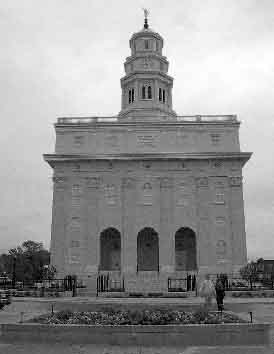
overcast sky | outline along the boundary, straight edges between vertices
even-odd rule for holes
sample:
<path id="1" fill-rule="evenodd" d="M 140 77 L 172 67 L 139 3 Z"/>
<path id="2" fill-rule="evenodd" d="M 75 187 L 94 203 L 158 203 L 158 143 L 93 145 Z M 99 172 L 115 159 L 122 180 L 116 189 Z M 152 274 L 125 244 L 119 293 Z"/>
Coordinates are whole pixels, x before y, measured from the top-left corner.
<path id="1" fill-rule="evenodd" d="M 274 138 L 274 0 L 151 0 L 145 1 L 44 0 L 0 0 L 0 96 L 1 132 L 0 139 L 1 175 L 0 250 L 6 250 L 28 239 L 41 241 L 49 248 L 50 238 L 52 192 L 51 169 L 42 159 L 42 153 L 53 153 L 55 138 L 53 124 L 58 116 L 75 115 L 116 115 L 120 109 L 120 79 L 123 75 L 123 62 L 130 53 L 128 41 L 131 35 L 143 26 L 142 6 L 150 9 L 150 26 L 164 37 L 164 52 L 170 63 L 169 74 L 174 77 L 173 102 L 175 111 L 180 115 L 197 114 L 237 114 L 242 123 L 240 133 L 242 151 L 250 151 L 254 154 L 244 168 L 244 192 L 248 254 L 250 258 L 262 257 L 274 259 Z"/>

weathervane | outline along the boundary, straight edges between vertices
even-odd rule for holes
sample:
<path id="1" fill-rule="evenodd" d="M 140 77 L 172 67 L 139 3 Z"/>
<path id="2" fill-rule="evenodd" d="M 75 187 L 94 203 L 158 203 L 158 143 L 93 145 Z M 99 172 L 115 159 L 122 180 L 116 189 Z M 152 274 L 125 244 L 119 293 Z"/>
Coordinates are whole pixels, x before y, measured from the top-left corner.
<path id="1" fill-rule="evenodd" d="M 144 8 L 143 8 L 145 20 L 144 21 L 144 28 L 147 29 L 148 29 L 149 25 L 148 27 L 148 20 L 147 20 L 149 13 L 148 9 Z"/>

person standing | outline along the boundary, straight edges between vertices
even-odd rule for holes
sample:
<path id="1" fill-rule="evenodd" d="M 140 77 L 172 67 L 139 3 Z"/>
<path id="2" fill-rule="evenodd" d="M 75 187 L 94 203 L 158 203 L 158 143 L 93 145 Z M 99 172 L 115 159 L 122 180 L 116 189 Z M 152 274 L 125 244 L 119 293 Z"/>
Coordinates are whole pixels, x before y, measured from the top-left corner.
<path id="1" fill-rule="evenodd" d="M 216 300 L 218 308 L 218 311 L 222 311 L 224 309 L 223 300 L 225 296 L 225 287 L 222 279 L 221 278 L 217 278 L 216 284 L 215 286 L 216 296 Z"/>
<path id="2" fill-rule="evenodd" d="M 198 294 L 205 299 L 205 303 L 204 304 L 206 309 L 207 309 L 211 306 L 212 300 L 212 298 L 216 296 L 216 293 L 214 284 L 210 279 L 210 278 L 209 274 L 206 274 L 205 278 L 202 282 L 199 289 Z"/>

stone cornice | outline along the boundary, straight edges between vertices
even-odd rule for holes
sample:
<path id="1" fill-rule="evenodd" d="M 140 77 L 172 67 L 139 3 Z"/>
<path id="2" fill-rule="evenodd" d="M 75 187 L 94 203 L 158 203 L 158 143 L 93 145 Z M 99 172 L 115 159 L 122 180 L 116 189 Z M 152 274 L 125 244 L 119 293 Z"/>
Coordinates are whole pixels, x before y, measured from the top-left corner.
<path id="1" fill-rule="evenodd" d="M 126 75 L 120 79 L 122 86 L 125 83 L 138 78 L 139 79 L 148 79 L 152 80 L 156 78 L 160 78 L 168 81 L 169 85 L 173 83 L 173 78 L 167 74 L 159 70 L 137 70 L 133 72 Z"/>
<path id="2" fill-rule="evenodd" d="M 203 153 L 139 153 L 141 154 L 135 153 L 99 154 L 44 154 L 43 156 L 45 160 L 53 167 L 55 163 L 64 162 L 86 161 L 103 160 L 120 160 L 124 161 L 135 160 L 198 160 L 216 159 L 231 160 L 235 159 L 240 160 L 244 164 L 248 161 L 252 154 L 253 153 L 247 152 L 220 152 L 216 153 L 208 152 Z"/>
<path id="3" fill-rule="evenodd" d="M 62 128 L 85 129 L 90 128 L 94 129 L 99 128 L 120 128 L 122 127 L 143 129 L 158 128 L 162 128 L 166 129 L 176 127 L 183 127 L 187 126 L 192 127 L 212 127 L 217 126 L 234 127 L 240 125 L 240 121 L 236 120 L 215 120 L 209 121 L 197 120 L 193 121 L 183 120 L 179 120 L 175 117 L 169 117 L 171 116 L 166 117 L 161 116 L 156 120 L 140 120 L 136 117 L 133 121 L 129 118 L 125 118 L 114 121 L 104 121 L 88 120 L 88 118 L 81 117 L 77 118 L 60 118 L 56 124 L 55 122 L 55 128 Z M 77 119 L 79 119 L 79 123 L 75 123 Z"/>
<path id="4" fill-rule="evenodd" d="M 154 58 L 158 59 L 158 60 L 166 63 L 169 64 L 169 63 L 166 57 L 154 52 L 153 53 L 149 52 L 150 53 L 142 52 L 144 53 L 140 53 L 127 57 L 125 63 L 126 64 L 128 64 L 137 59 L 142 58 Z"/>

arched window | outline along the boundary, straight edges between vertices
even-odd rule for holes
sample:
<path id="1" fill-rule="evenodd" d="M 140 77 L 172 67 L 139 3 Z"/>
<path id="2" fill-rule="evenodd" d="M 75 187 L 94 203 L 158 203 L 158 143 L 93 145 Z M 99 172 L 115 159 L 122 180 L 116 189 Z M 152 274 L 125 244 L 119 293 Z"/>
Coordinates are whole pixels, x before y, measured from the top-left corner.
<path id="1" fill-rule="evenodd" d="M 100 270 L 107 271 L 116 270 L 120 270 L 121 266 L 121 237 L 120 233 L 117 229 L 110 227 L 101 232 L 100 237 Z"/>
<path id="2" fill-rule="evenodd" d="M 183 227 L 178 230 L 175 234 L 175 267 L 177 271 L 193 271 L 197 269 L 196 250 L 196 235 L 192 229 Z"/>
<path id="3" fill-rule="evenodd" d="M 158 233 L 154 229 L 149 227 L 145 227 L 145 228 L 141 230 L 138 234 L 137 239 L 137 271 L 159 271 L 159 240 Z"/>
<path id="4" fill-rule="evenodd" d="M 133 103 L 134 101 L 134 89 L 132 89 L 131 92 L 131 99 Z"/>
<path id="5" fill-rule="evenodd" d="M 165 103 L 165 90 L 163 88 L 163 103 Z"/>
<path id="6" fill-rule="evenodd" d="M 146 88 L 144 85 L 142 88 L 142 99 L 145 99 L 146 97 Z"/>
<path id="7" fill-rule="evenodd" d="M 152 91 L 151 86 L 148 86 L 148 99 L 152 99 Z"/>
<path id="8" fill-rule="evenodd" d="M 159 101 L 162 101 L 162 90 L 163 89 L 159 88 Z"/>
<path id="9" fill-rule="evenodd" d="M 131 101 L 131 90 L 129 90 L 129 94 L 128 92 L 129 95 L 128 100 L 130 105 Z"/>
<path id="10" fill-rule="evenodd" d="M 145 49 L 149 49 L 149 41 L 147 40 L 145 40 Z"/>

